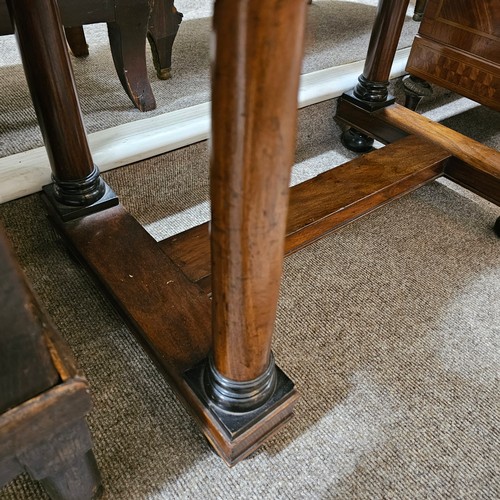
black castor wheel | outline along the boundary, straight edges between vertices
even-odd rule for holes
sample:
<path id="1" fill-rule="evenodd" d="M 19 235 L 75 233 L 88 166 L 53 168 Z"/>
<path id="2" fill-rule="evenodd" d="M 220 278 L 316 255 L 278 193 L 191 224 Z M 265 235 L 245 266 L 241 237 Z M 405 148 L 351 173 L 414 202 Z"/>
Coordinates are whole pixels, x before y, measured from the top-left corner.
<path id="1" fill-rule="evenodd" d="M 373 147 L 374 139 L 356 130 L 357 129 L 350 128 L 343 132 L 341 137 L 341 141 L 344 146 L 351 151 L 359 153 L 363 153 L 371 151 Z"/>

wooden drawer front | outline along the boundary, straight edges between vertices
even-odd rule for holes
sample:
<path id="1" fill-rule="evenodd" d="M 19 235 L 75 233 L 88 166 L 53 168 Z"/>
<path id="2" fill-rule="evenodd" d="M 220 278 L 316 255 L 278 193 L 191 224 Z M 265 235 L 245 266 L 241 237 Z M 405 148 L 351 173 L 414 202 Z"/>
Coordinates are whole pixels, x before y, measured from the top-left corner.
<path id="1" fill-rule="evenodd" d="M 417 36 L 414 41 L 406 69 L 409 73 L 441 86 L 447 88 L 487 106 L 500 111 L 500 65 L 473 57 L 455 48 L 442 45 L 433 41 Z"/>
<path id="2" fill-rule="evenodd" d="M 422 36 L 457 48 L 469 53 L 500 64 L 500 0 L 429 0 L 419 32 Z"/>

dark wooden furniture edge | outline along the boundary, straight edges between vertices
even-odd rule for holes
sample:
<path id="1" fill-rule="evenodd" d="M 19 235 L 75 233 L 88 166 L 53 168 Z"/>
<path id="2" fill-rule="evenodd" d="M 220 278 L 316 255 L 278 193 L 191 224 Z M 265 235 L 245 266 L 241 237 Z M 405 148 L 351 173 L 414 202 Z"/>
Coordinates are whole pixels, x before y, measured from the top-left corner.
<path id="1" fill-rule="evenodd" d="M 432 82 L 449 89 L 473 100 L 477 101 L 500 112 L 499 90 L 500 78 L 497 64 L 496 69 L 492 62 L 488 62 L 477 57 L 473 57 L 463 50 L 438 43 L 431 39 L 424 38 L 417 35 L 413 43 L 406 70 L 413 75 Z M 477 73 L 484 77 L 484 81 L 477 81 L 470 77 L 470 87 L 458 83 L 459 72 L 454 78 L 439 77 L 435 70 L 435 66 L 448 67 L 456 64 L 459 68 L 466 65 L 474 70 L 472 74 Z M 483 88 L 479 98 L 477 88 Z M 493 92 L 491 96 L 487 95 L 489 91 Z M 427 61 L 427 64 L 422 64 L 421 61 Z"/>
<path id="2" fill-rule="evenodd" d="M 463 161 L 456 158 L 452 158 L 445 167 L 444 175 L 449 179 L 495 204 L 500 206 L 500 164 L 496 173 L 492 170 L 485 170 L 473 167 Z"/>
<path id="3" fill-rule="evenodd" d="M 7 404 L 0 413 L 0 487 L 25 470 L 41 483 L 52 498 L 98 498 L 102 492 L 101 480 L 92 449 L 92 440 L 84 417 L 92 409 L 88 383 L 77 366 L 69 347 L 58 333 L 47 314 L 41 306 L 15 259 L 9 244 L 2 235 L 0 243 L 2 258 L 0 265 L 3 297 L 2 322 L 4 355 L 12 355 L 2 361 L 2 379 L 7 382 L 13 378 L 12 388 L 20 388 L 19 384 L 31 388 L 31 396 L 22 390 L 18 389 L 22 398 L 12 399 L 7 390 Z M 29 342 L 33 338 L 39 341 L 34 352 L 30 349 Z M 51 376 L 47 379 L 36 371 L 41 368 Z M 15 368 L 21 360 L 28 363 L 21 363 L 21 371 Z M 30 369 L 34 364 L 36 369 Z"/>
<path id="4" fill-rule="evenodd" d="M 30 445 L 38 440 L 40 435 L 53 429 L 55 421 L 60 422 L 58 426 L 58 432 L 62 432 L 91 410 L 91 401 L 87 383 L 84 379 L 78 380 L 72 379 L 61 383 L 39 395 L 7 411 L 0 416 L 0 439 L 2 443 L 1 454 L 22 452 L 28 444 L 21 447 L 21 443 L 31 441 Z"/>

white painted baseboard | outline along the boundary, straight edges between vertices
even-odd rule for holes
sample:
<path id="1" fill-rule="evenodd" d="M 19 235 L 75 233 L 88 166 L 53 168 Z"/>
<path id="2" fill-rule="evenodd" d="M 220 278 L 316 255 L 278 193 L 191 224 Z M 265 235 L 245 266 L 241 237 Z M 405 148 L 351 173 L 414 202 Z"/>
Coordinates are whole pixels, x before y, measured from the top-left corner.
<path id="1" fill-rule="evenodd" d="M 135 162 L 207 139 L 210 127 L 210 102 L 188 108 L 106 129 L 89 135 L 88 139 L 95 162 L 102 172 Z M 50 167 L 44 146 L 32 150 L 0 159 L 0 204 L 39 191 L 43 185 L 50 183 Z M 337 97 L 354 86 L 363 69 L 364 60 L 340 66 L 302 75 L 299 97 L 299 107 L 304 107 L 326 100 Z M 390 78 L 394 78 L 403 75 L 409 53 L 409 48 L 397 51 Z"/>

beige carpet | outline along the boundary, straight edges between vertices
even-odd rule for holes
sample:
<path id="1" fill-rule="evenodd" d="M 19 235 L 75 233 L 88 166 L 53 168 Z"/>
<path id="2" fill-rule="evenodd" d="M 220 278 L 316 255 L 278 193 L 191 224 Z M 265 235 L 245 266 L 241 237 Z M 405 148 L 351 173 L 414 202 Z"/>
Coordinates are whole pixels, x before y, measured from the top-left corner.
<path id="1" fill-rule="evenodd" d="M 173 79 L 166 81 L 157 80 L 148 46 L 146 51 L 149 75 L 158 108 L 144 114 L 134 108 L 122 88 L 115 73 L 108 42 L 106 24 L 85 26 L 90 52 L 89 58 L 79 59 L 71 57 L 86 127 L 88 133 L 209 101 L 209 46 L 213 0 L 176 0 L 176 6 L 185 15 L 174 46 L 173 61 Z M 303 69 L 305 73 L 364 59 L 371 28 L 376 11 L 377 0 L 351 1 L 315 0 L 310 7 L 307 30 L 308 40 Z M 0 37 L 0 110 L 0 157 L 42 146 L 42 140 L 20 62 L 14 36 Z M 408 46 L 419 25 L 408 16 L 401 39 L 401 46 Z"/>
<path id="2" fill-rule="evenodd" d="M 91 383 L 94 408 L 88 419 L 94 439 L 96 455 L 109 499 L 411 499 L 500 499 L 499 369 L 500 365 L 500 240 L 491 229 L 500 209 L 450 184 L 436 182 L 317 242 L 286 260 L 274 345 L 277 362 L 295 382 L 301 394 L 294 419 L 258 451 L 231 470 L 215 455 L 111 304 L 80 265 L 74 262 L 46 220 L 39 194 L 0 205 L 0 221 L 5 224 L 21 262 L 41 300 L 72 349 Z M 199 144 L 104 174 L 123 202 L 155 237 L 162 238 L 208 219 L 208 144 Z M 339 129 L 332 118 L 336 102 L 326 102 L 301 110 L 294 183 L 303 180 L 353 157 L 338 144 Z M 422 110 L 452 127 L 498 149 L 500 145 L 499 115 L 439 89 Z M 36 500 L 46 498 L 41 488 L 24 474 L 0 490 L 1 500 Z M 318 0 L 318 7 L 330 3 Z"/>
<path id="3" fill-rule="evenodd" d="M 46 219 L 38 194 L 0 206 L 0 219 L 6 225 L 22 263 L 48 311 L 74 351 L 91 384 L 95 407 L 88 419 L 94 437 L 95 451 L 105 482 L 106 498 L 127 499 L 213 498 L 320 499 L 494 499 L 500 496 L 499 382 L 500 326 L 500 241 L 490 229 L 500 210 L 474 196 L 468 197 L 436 182 L 286 259 L 274 348 L 278 363 L 296 383 L 302 396 L 294 420 L 249 459 L 230 470 L 217 458 L 104 295 L 81 267 L 71 260 Z M 207 219 L 207 144 L 200 144 L 108 173 L 106 177 L 129 209 L 159 238 Z M 302 110 L 295 180 L 303 179 L 342 160 L 344 153 L 336 141 L 339 131 L 332 119 L 332 101 Z M 473 107 L 447 122 L 459 130 L 464 124 L 469 133 L 499 147 L 499 134 L 490 134 L 496 115 L 480 107 Z M 41 488 L 23 475 L 0 491 L 1 499 L 15 500 L 44 498 Z M 458 106 L 463 101 L 449 96 L 446 105 Z"/>

